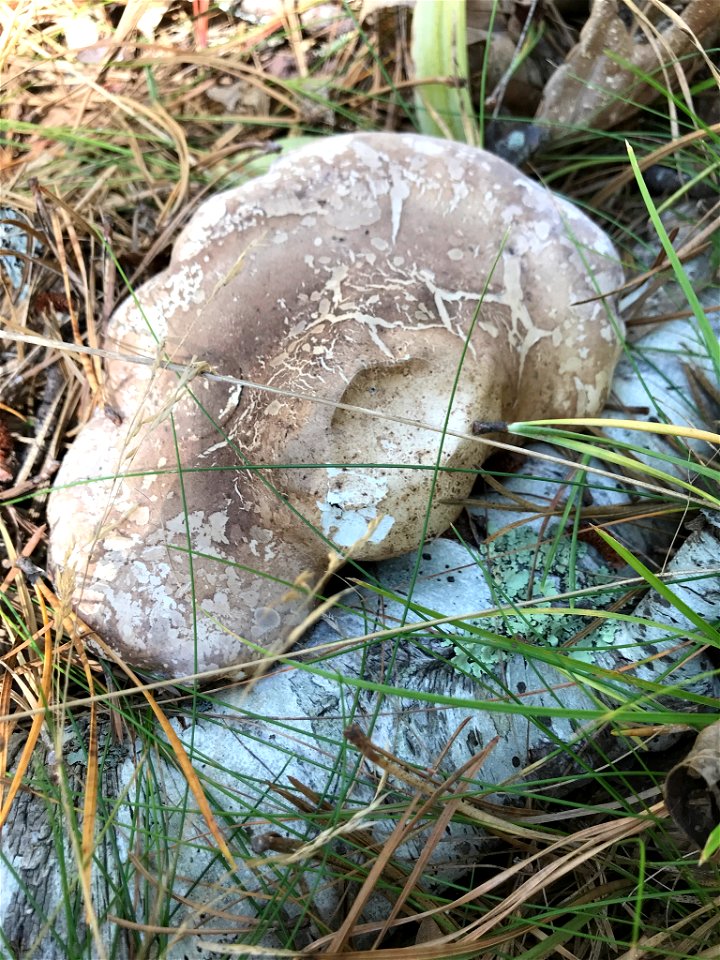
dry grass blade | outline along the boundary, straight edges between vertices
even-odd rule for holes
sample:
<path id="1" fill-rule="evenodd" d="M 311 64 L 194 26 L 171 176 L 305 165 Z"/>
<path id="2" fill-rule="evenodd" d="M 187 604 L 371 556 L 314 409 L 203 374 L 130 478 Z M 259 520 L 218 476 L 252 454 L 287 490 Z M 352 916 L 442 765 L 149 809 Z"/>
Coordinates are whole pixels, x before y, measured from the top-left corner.
<path id="1" fill-rule="evenodd" d="M 13 678 L 12 673 L 6 668 L 0 680 L 0 717 L 4 718 L 0 722 L 0 817 L 2 816 L 1 812 L 4 808 L 8 766 L 10 739 L 16 723 L 10 715 L 10 707 L 12 700 Z M 0 829 L 4 821 L 0 818 Z"/>
<path id="2" fill-rule="evenodd" d="M 478 921 L 472 924 L 472 932 L 464 931 L 469 940 L 478 940 L 487 934 L 498 924 L 522 907 L 524 903 L 561 878 L 578 869 L 583 863 L 599 855 L 619 841 L 644 831 L 654 824 L 654 817 L 668 816 L 664 803 L 659 803 L 650 808 L 647 816 L 627 817 L 608 823 L 578 831 L 572 838 L 577 848 L 567 853 L 559 853 L 565 842 L 559 842 L 540 854 L 536 854 L 528 862 L 545 857 L 549 857 L 549 862 L 537 870 L 531 878 L 520 885 L 499 904 Z"/>
<path id="3" fill-rule="evenodd" d="M 720 85 L 720 73 L 713 61 L 706 51 L 703 34 L 712 34 L 717 28 L 717 10 L 713 9 L 713 4 L 692 0 L 680 16 L 678 12 L 662 0 L 651 0 L 652 5 L 671 21 L 680 32 L 686 34 L 691 40 L 695 49 L 699 53 L 716 82 Z M 641 16 L 633 0 L 624 0 L 627 6 L 635 12 L 637 16 Z"/>
<path id="4" fill-rule="evenodd" d="M 689 239 L 676 251 L 678 259 L 683 263 L 689 262 L 707 250 L 720 225 L 720 217 L 711 218 L 709 223 Z M 660 249 L 656 258 L 650 269 L 633 277 L 620 287 L 611 292 L 614 297 L 635 289 L 662 273 L 666 274 L 671 267 L 664 251 Z M 578 301 L 578 304 L 590 302 L 600 299 L 600 296 L 583 301 Z M 703 219 L 708 219 L 707 213 Z M 607 296 L 608 292 L 602 295 Z"/>
<path id="5" fill-rule="evenodd" d="M 222 834 L 198 777 L 180 739 L 155 699 L 147 689 L 143 689 L 142 693 L 161 727 L 176 757 L 179 766 L 198 805 L 199 810 L 206 823 L 211 834 L 230 869 L 237 870 L 237 864 Z M 138 688 L 142 688 L 142 683 L 134 672 L 126 665 L 102 639 L 94 635 L 95 642 L 99 644 L 107 658 L 114 662 Z"/>
<path id="6" fill-rule="evenodd" d="M 92 874 L 94 829 L 96 816 L 97 788 L 97 738 L 95 705 L 93 704 L 90 713 L 87 774 L 83 812 L 82 838 L 80 849 L 80 882 L 83 892 L 84 911 L 88 927 L 93 931 L 98 956 L 103 959 L 106 955 L 93 903 L 91 880 Z M 57 634 L 57 644 L 59 648 L 62 632 L 61 621 L 55 619 L 51 622 L 47 612 L 46 599 L 42 589 L 42 584 L 40 580 L 34 585 L 43 619 L 43 628 L 46 638 L 50 638 L 50 644 L 46 639 L 46 648 L 44 660 L 43 680 L 47 679 L 47 691 L 43 690 L 43 698 L 46 703 L 50 703 L 50 690 L 53 663 L 51 638 L 54 630 Z M 91 695 L 94 688 L 87 656 L 83 651 L 82 659 Z"/>
<path id="7" fill-rule="evenodd" d="M 375 745 L 356 725 L 346 731 L 345 735 L 349 742 L 359 750 L 367 759 L 421 794 L 434 797 L 437 789 L 437 784 L 423 778 L 409 769 L 407 765 Z M 468 817 L 489 832 L 497 835 L 513 838 L 551 842 L 555 839 L 555 834 L 548 832 L 527 828 L 486 811 L 482 811 L 467 801 L 461 800 L 457 802 L 457 811 Z M 574 842 L 574 838 L 566 842 Z"/>
<path id="8" fill-rule="evenodd" d="M 420 855 L 417 859 L 382 929 L 376 938 L 375 947 L 379 948 L 383 939 L 391 928 L 408 898 L 413 895 L 420 887 L 422 875 L 434 851 L 442 839 L 453 817 L 457 814 L 460 798 L 453 796 L 458 782 L 462 779 L 473 780 L 500 739 L 498 735 L 478 755 L 474 757 L 462 768 L 437 787 L 435 794 L 430 796 L 413 820 L 417 820 L 424 811 L 429 810 L 437 803 L 443 801 L 444 794 L 448 794 L 449 798 L 442 806 L 441 812 L 433 824 L 426 842 Z"/>
<path id="9" fill-rule="evenodd" d="M 486 945 L 450 944 L 416 944 L 410 947 L 361 950 L 345 949 L 340 952 L 332 951 L 313 952 L 289 950 L 245 944 L 231 944 L 202 940 L 197 942 L 198 948 L 205 949 L 215 953 L 246 958 L 266 958 L 266 960 L 307 960 L 311 958 L 326 960 L 472 960 L 487 950 Z"/>
<path id="10" fill-rule="evenodd" d="M 31 707 L 39 711 L 33 718 L 16 768 L 0 810 L 0 828 L 5 823 L 14 799 L 31 762 L 33 753 L 46 720 L 45 707 L 52 702 L 53 638 L 52 626 L 46 617 L 39 638 L 43 640 L 42 671 L 34 698 L 35 702 L 28 701 Z M 3 700 L 9 698 L 13 673 L 23 668 L 17 663 L 14 668 L 9 669 L 6 675 L 8 679 L 3 685 Z M 2 778 L 4 788 L 4 779 L 6 756 L 4 744 Z M 28 675 L 25 689 L 29 692 L 32 686 L 32 678 Z M 5 723 L 14 725 L 12 716 Z M 43 605 L 43 615 L 45 618 L 45 609 Z"/>
<path id="11" fill-rule="evenodd" d="M 290 782 L 309 802 L 274 784 L 273 790 L 303 813 L 322 814 L 332 822 L 336 822 L 337 810 L 333 805 L 322 801 L 318 795 L 293 777 L 289 777 Z M 343 835 L 352 846 L 363 851 L 369 856 L 374 856 L 379 847 L 370 830 L 360 829 Z M 407 872 L 390 860 L 385 867 L 384 879 L 394 884 L 407 883 Z M 425 904 L 427 910 L 433 907 L 433 898 L 420 888 L 416 887 L 413 892 L 415 902 Z M 344 878 L 348 881 L 358 879 L 362 876 L 360 867 L 355 873 L 347 873 L 347 863 L 341 863 L 344 873 Z M 367 807 L 362 812 L 363 816 L 367 814 Z M 408 907 L 405 913 L 413 914 Z M 325 852 L 324 857 L 332 856 Z"/>
<path id="12" fill-rule="evenodd" d="M 642 158 L 638 158 L 638 166 L 643 173 L 649 168 L 667 157 L 680 152 L 685 148 L 695 143 L 710 139 L 714 135 L 720 134 L 720 122 L 716 122 L 705 129 L 694 130 L 657 148 Z M 617 195 L 623 187 L 634 182 L 635 176 L 632 168 L 625 168 L 599 191 L 592 196 L 588 203 L 595 208 L 603 208 L 611 198 Z"/>
<path id="13" fill-rule="evenodd" d="M 658 817 L 668 816 L 663 803 L 658 803 L 642 814 L 583 829 L 572 836 L 578 848 L 565 854 L 559 854 L 564 840 L 526 858 L 516 858 L 513 864 L 452 902 L 415 916 L 414 921 L 421 921 L 443 913 L 451 914 L 458 908 L 474 902 L 506 885 L 518 874 L 532 872 L 531 877 L 502 898 L 496 907 L 484 913 L 481 919 L 452 934 L 435 940 L 432 945 L 396 950 L 358 951 L 347 954 L 315 954 L 319 956 L 348 956 L 358 960 L 385 958 L 389 960 L 409 960 L 426 956 L 430 960 L 449 960 L 456 957 L 473 956 L 515 938 L 512 931 L 491 932 L 508 917 L 522 910 L 523 905 L 542 895 L 553 884 L 617 843 L 650 828 Z M 364 924 L 356 928 L 356 933 L 365 933 L 378 929 L 380 925 Z M 315 942 L 314 947 L 319 948 L 332 940 L 329 936 Z M 535 926 L 530 920 L 526 929 Z M 540 865 L 543 860 L 547 861 L 544 867 Z M 472 945 L 477 952 L 469 950 Z"/>
<path id="14" fill-rule="evenodd" d="M 346 948 L 347 943 L 369 899 L 378 885 L 388 863 L 397 849 L 407 839 L 408 827 L 406 820 L 418 807 L 421 798 L 417 795 L 410 800 L 403 816 L 399 818 L 391 834 L 379 852 L 353 902 L 343 923 L 330 940 L 329 953 L 335 952 L 342 953 Z"/>
<path id="15" fill-rule="evenodd" d="M 67 613 L 62 602 L 42 581 L 38 581 L 38 587 L 46 601 L 50 603 L 57 613 L 59 620 L 76 644 L 83 644 L 88 637 L 92 636 L 93 642 L 101 648 L 105 656 L 119 667 L 143 695 L 160 725 L 176 757 L 179 766 L 186 779 L 211 834 L 223 856 L 231 869 L 235 870 L 237 865 L 221 832 L 196 773 L 182 743 L 165 714 L 147 687 L 113 650 L 96 634 L 79 621 L 75 615 Z"/>
<path id="16" fill-rule="evenodd" d="M 93 699 L 90 705 L 87 741 L 87 751 L 86 778 L 84 789 L 82 837 L 81 849 L 82 859 L 83 882 L 88 892 L 91 888 L 91 876 L 94 848 L 95 825 L 97 814 L 97 796 L 99 775 L 98 760 L 97 705 L 95 701 L 95 684 L 84 644 L 77 639 L 74 645 L 85 675 L 89 696 Z"/>
<path id="17" fill-rule="evenodd" d="M 8 754 L 11 736 L 18 718 L 10 714 L 14 681 L 14 673 L 17 667 L 17 649 L 12 649 L 0 658 L 3 669 L 3 673 L 0 682 L 0 812 L 0 828 L 7 816 L 5 795 Z M 26 559 L 31 556 L 45 535 L 45 527 L 40 527 L 35 532 L 21 552 L 21 557 Z M 18 566 L 13 566 L 0 585 L 0 593 L 6 594 L 13 583 L 20 575 Z M 33 718 L 32 732 L 35 723 L 39 723 L 38 734 L 44 718 L 44 710 L 39 709 Z M 7 802 L 7 811 L 12 806 L 12 797 Z M 23 770 L 17 781 L 18 787 L 25 770 Z M 36 733 L 34 742 L 38 742 Z M 42 690 L 42 679 L 40 685 Z"/>
<path id="18" fill-rule="evenodd" d="M 368 899 L 375 890 L 396 851 L 411 835 L 436 804 L 441 801 L 461 777 L 472 776 L 483 763 L 496 744 L 496 739 L 448 780 L 436 785 L 435 789 L 428 792 L 418 777 L 418 788 L 375 860 L 340 929 L 329 940 L 329 952 L 344 950 L 350 937 L 359 924 Z M 461 807 L 462 799 L 451 796 L 431 829 L 422 853 L 408 876 L 390 915 L 378 932 L 375 949 L 378 950 L 381 939 L 394 924 L 408 897 L 418 893 L 420 876 L 451 819 Z M 347 737 L 356 743 L 362 740 L 365 749 L 369 742 L 356 731 Z M 364 756 L 368 756 L 371 751 L 363 749 Z"/>
<path id="19" fill-rule="evenodd" d="M 700 952 L 695 951 L 700 937 L 704 938 L 717 929 L 720 922 L 720 897 L 715 897 L 667 928 L 654 935 L 642 937 L 632 948 L 619 956 L 616 960 L 642 960 L 648 956 L 657 955 L 672 935 L 705 916 L 710 914 L 703 928 L 695 931 L 685 944 L 671 943 L 669 957 L 691 956 L 696 960 L 703 958 L 714 960 L 720 955 L 720 946 L 714 945 Z M 684 952 L 690 950 L 691 954 Z"/>
<path id="20" fill-rule="evenodd" d="M 63 232 L 57 215 L 53 212 L 51 216 L 51 223 L 56 252 L 62 275 L 66 300 L 71 323 L 73 337 L 77 345 L 83 345 L 83 339 L 75 306 L 70 283 L 70 272 L 65 248 Z M 93 393 L 97 393 L 99 389 L 99 379 L 101 375 L 99 368 L 98 358 L 92 358 L 86 354 L 79 357 L 89 385 Z M 84 284 L 87 298 L 85 302 L 89 302 L 89 293 L 87 289 L 87 277 L 75 232 L 68 223 L 72 249 L 76 256 L 76 262 L 81 271 L 80 276 Z"/>
<path id="21" fill-rule="evenodd" d="M 90 263 L 94 262 L 92 254 L 96 238 L 93 228 L 72 209 L 59 198 L 53 197 L 54 201 L 60 205 L 65 223 L 65 228 L 73 251 L 77 273 L 81 280 L 80 294 L 87 331 L 87 340 L 89 345 L 96 348 L 100 346 L 95 317 L 99 314 L 94 295 L 94 274 L 88 272 L 75 226 L 75 222 L 79 220 L 84 233 L 91 245 Z M 89 386 L 93 394 L 100 394 L 103 379 L 101 363 L 99 357 L 93 357 L 90 369 L 85 368 Z M 78 345 L 83 342 L 77 327 L 77 318 L 73 309 L 73 301 L 70 295 L 67 272 L 63 271 L 65 290 L 75 341 Z M 62 237 L 55 237 L 59 240 L 58 247 L 59 254 L 62 247 Z M 46 197 L 50 196 L 49 191 L 40 188 Z"/>

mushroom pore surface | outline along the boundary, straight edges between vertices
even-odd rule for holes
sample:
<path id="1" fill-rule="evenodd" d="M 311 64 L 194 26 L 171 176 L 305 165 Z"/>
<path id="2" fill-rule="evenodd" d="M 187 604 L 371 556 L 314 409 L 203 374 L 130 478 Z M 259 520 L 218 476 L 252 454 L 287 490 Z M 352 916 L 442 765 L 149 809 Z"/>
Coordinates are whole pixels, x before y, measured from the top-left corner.
<path id="1" fill-rule="evenodd" d="M 413 135 L 377 133 L 323 139 L 275 163 L 269 174 L 206 201 L 178 237 L 169 267 L 136 291 L 109 321 L 105 346 L 113 351 L 159 357 L 154 368 L 113 359 L 106 366 L 106 398 L 124 417 L 119 426 L 98 410 L 68 450 L 50 500 L 50 561 L 61 593 L 70 594 L 81 617 L 131 665 L 178 678 L 197 669 L 232 668 L 253 658 L 261 648 L 275 649 L 308 611 L 302 595 L 287 593 L 297 577 L 309 584 L 324 572 L 331 547 L 342 553 L 371 530 L 353 554 L 358 560 L 392 557 L 420 546 L 429 502 L 428 537 L 439 535 L 461 509 L 443 501 L 467 497 L 487 448 L 469 438 L 472 422 L 595 414 L 605 402 L 620 347 L 612 303 L 597 297 L 623 282 L 618 257 L 608 237 L 576 208 L 492 155 L 466 145 Z M 205 361 L 214 372 L 273 387 L 273 392 L 163 370 L 163 362 Z M 340 403 L 424 423 L 429 429 L 333 406 Z"/>

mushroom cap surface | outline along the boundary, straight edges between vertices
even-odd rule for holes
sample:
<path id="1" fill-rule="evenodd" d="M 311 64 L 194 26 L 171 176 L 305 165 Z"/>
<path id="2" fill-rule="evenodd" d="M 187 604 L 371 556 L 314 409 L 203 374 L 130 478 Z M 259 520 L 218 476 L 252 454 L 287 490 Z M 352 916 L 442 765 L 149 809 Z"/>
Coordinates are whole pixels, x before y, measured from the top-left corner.
<path id="1" fill-rule="evenodd" d="M 442 501 L 467 497 L 487 448 L 468 437 L 473 421 L 592 415 L 603 407 L 619 353 L 621 329 L 609 299 L 597 299 L 624 281 L 618 257 L 608 236 L 579 210 L 492 154 L 465 145 L 411 134 L 360 133 L 322 139 L 276 162 L 267 175 L 205 201 L 178 237 L 168 268 L 141 287 L 111 318 L 105 340 L 109 350 L 160 358 L 154 368 L 114 359 L 106 364 L 107 399 L 124 417 L 118 426 L 99 409 L 79 433 L 62 463 L 49 504 L 51 567 L 83 618 L 131 665 L 170 676 L 241 665 L 263 648 L 276 649 L 308 610 L 288 588 L 299 577 L 307 583 L 323 574 L 331 547 L 343 552 L 365 536 L 353 556 L 372 560 L 396 556 L 443 532 L 461 509 Z M 160 361 L 205 361 L 217 373 L 269 386 L 273 392 L 169 372 Z M 433 430 L 337 407 L 338 402 L 424 423 Z"/>

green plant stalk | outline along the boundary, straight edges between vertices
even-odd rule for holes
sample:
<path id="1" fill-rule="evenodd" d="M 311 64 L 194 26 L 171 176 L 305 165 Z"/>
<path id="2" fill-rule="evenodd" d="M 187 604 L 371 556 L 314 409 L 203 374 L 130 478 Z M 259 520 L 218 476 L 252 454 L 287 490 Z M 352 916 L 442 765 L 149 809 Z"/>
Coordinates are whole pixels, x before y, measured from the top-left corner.
<path id="1" fill-rule="evenodd" d="M 487 28 L 487 35 L 480 78 L 479 93 L 478 136 L 478 145 L 484 148 L 485 142 L 485 134 L 486 120 L 485 105 L 487 94 L 487 83 L 491 51 L 492 45 L 491 41 L 493 34 L 498 6 L 497 0 L 493 0 L 492 7 Z"/>
<path id="2" fill-rule="evenodd" d="M 659 451 L 637 446 L 626 441 L 617 440 L 604 436 L 594 436 L 591 442 L 583 443 L 590 453 L 588 461 L 594 456 L 600 459 L 605 459 L 607 449 L 613 448 L 616 455 L 621 456 L 623 452 L 629 452 L 634 458 L 629 462 L 635 465 L 635 472 L 643 472 L 647 469 L 643 461 L 635 461 L 634 456 L 644 455 L 665 463 L 671 464 L 694 475 L 708 479 L 716 486 L 720 486 L 720 470 L 716 467 L 709 467 L 702 463 L 691 460 L 690 456 L 682 457 Z M 582 435 L 575 432 L 563 431 L 543 430 L 543 428 L 530 428 L 526 436 L 545 436 L 558 446 L 583 445 Z M 700 490 L 692 484 L 692 490 L 697 495 L 701 495 Z M 674 477 L 676 483 L 681 482 Z"/>
<path id="3" fill-rule="evenodd" d="M 525 430 L 532 431 L 542 435 L 552 432 L 542 428 L 567 425 L 581 427 L 620 428 L 680 438 L 701 440 L 711 443 L 720 445 L 720 434 L 688 426 L 679 426 L 669 423 L 660 423 L 610 418 L 594 418 L 585 417 L 577 418 L 541 419 L 530 421 L 518 421 L 507 425 L 508 432 L 521 433 Z"/>
<path id="4" fill-rule="evenodd" d="M 467 53 L 466 0 L 419 0 L 414 8 L 411 53 L 417 80 L 448 77 L 457 80 L 459 87 L 442 84 L 421 84 L 416 90 L 416 123 L 423 134 L 448 138 L 475 144 L 478 138 L 472 121 L 473 111 L 469 88 L 469 70 Z"/>
<path id="5" fill-rule="evenodd" d="M 720 824 L 717 824 L 709 834 L 699 858 L 698 865 L 701 866 L 708 862 L 720 848 Z"/>

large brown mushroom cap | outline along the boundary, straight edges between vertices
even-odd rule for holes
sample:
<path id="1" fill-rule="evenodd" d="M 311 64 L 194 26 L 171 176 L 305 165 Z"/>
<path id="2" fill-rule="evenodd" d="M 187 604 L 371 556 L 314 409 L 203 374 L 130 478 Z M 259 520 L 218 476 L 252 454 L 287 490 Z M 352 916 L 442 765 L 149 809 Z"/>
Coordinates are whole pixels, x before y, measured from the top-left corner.
<path id="1" fill-rule="evenodd" d="M 111 319 L 107 347 L 184 363 L 200 358 L 217 372 L 269 385 L 281 393 L 244 388 L 119 361 L 107 363 L 108 396 L 125 418 L 118 427 L 98 412 L 80 433 L 64 460 L 50 503 L 52 567 L 72 576 L 78 612 L 130 663 L 174 676 L 242 663 L 260 646 L 277 646 L 304 611 L 286 588 L 302 573 L 322 574 L 331 544 L 343 551 L 377 524 L 358 556 L 368 560 L 392 556 L 418 547 L 431 490 L 430 537 L 442 533 L 459 511 L 442 500 L 467 496 L 484 449 L 473 441 L 311 402 L 310 396 L 382 411 L 442 429 L 452 397 L 449 430 L 468 434 L 473 421 L 595 414 L 604 403 L 619 350 L 617 322 L 607 301 L 591 299 L 623 282 L 617 255 L 607 236 L 571 204 L 541 187 L 498 158 L 468 146 L 414 135 L 354 134 L 319 141 L 276 163 L 268 175 L 207 201 L 182 231 L 167 269 L 137 291 Z M 245 466 L 300 464 L 259 471 Z"/>

